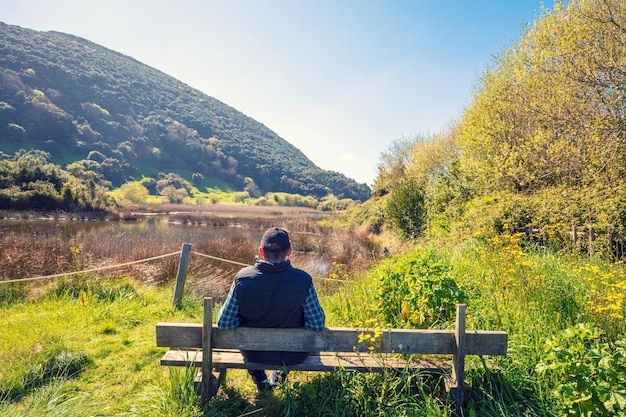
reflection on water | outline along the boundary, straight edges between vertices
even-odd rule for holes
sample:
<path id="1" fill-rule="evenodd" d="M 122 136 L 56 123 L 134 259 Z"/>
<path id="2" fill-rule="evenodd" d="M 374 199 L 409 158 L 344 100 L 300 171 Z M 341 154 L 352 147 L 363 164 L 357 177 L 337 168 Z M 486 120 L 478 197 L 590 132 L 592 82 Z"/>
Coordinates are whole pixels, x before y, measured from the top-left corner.
<path id="1" fill-rule="evenodd" d="M 122 238 L 129 235 L 140 238 L 157 239 L 162 236 L 175 236 L 188 243 L 212 239 L 216 236 L 225 237 L 237 237 L 246 238 L 259 233 L 259 231 L 235 226 L 220 227 L 204 225 L 197 225 L 170 223 L 157 216 L 152 216 L 139 221 L 125 222 L 99 221 L 90 221 L 22 219 L 0 219 L 0 235 L 5 236 L 13 235 L 18 236 L 26 236 L 46 238 L 53 237 L 65 240 L 80 240 L 95 233 L 103 239 L 113 239 Z"/>

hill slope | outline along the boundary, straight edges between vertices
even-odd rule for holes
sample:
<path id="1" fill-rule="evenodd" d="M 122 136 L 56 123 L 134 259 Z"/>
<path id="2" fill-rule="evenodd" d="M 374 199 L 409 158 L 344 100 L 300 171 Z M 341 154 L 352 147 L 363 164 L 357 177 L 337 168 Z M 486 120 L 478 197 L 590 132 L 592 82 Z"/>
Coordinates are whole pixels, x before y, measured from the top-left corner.
<path id="1" fill-rule="evenodd" d="M 360 184 L 337 172 L 320 169 L 300 151 L 265 126 L 231 107 L 155 69 L 124 55 L 77 37 L 57 32 L 41 32 L 0 23 L 0 150 L 9 154 L 20 149 L 39 149 L 51 153 L 51 161 L 64 165 L 77 162 L 85 169 L 95 172 L 101 181 L 119 185 L 131 178 L 154 177 L 160 173 L 175 172 L 186 178 L 220 178 L 239 190 L 254 180 L 254 186 L 264 191 L 283 191 L 320 197 L 330 193 L 343 197 L 366 200 L 371 192 L 366 184 Z"/>

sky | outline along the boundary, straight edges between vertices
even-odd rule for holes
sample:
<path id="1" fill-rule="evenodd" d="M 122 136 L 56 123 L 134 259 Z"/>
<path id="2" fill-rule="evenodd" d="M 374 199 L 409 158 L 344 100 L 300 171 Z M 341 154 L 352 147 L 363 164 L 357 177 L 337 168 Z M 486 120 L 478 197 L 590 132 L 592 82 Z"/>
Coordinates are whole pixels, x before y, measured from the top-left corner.
<path id="1" fill-rule="evenodd" d="M 495 54 L 519 41 L 523 28 L 534 21 L 542 7 L 553 8 L 552 0 L 357 0 L 116 0 L 98 1 L 76 0 L 2 0 L 0 4 L 0 22 L 41 31 L 52 30 L 78 36 L 129 56 L 219 100 L 263 124 L 300 150 L 319 167 L 340 172 L 361 183 L 374 184 L 381 154 L 396 140 L 436 134 L 461 117 L 479 83 L 480 77 Z"/>

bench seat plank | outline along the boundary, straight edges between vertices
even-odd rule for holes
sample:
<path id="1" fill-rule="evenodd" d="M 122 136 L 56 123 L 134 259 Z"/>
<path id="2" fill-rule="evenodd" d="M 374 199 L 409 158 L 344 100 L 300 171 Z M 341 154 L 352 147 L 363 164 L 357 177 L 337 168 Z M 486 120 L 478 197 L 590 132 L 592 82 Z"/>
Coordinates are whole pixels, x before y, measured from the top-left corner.
<path id="1" fill-rule="evenodd" d="M 285 367 L 273 365 L 252 363 L 245 363 L 239 351 L 231 350 L 219 350 L 213 349 L 213 367 L 218 370 L 227 368 L 242 369 L 284 369 L 291 370 L 333 372 L 341 369 L 364 372 L 380 372 L 391 369 L 404 369 L 408 367 L 431 373 L 442 373 L 449 372 L 450 368 L 449 364 L 441 363 L 431 360 L 419 360 L 411 358 L 389 357 L 383 357 L 379 355 L 372 355 L 365 353 L 349 353 L 337 354 L 333 352 L 323 352 L 318 355 L 311 355 L 302 363 Z M 202 363 L 202 352 L 198 350 L 168 350 L 161 359 L 160 364 L 166 366 L 193 366 L 200 367 Z"/>

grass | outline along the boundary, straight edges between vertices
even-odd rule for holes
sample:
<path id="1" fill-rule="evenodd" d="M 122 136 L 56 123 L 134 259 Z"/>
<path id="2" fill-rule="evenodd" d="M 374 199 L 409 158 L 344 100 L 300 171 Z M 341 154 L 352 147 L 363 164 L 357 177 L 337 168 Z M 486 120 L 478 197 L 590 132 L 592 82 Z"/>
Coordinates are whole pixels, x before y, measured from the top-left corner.
<path id="1" fill-rule="evenodd" d="M 157 365 L 163 350 L 154 346 L 154 324 L 159 321 L 201 321 L 201 298 L 188 292 L 179 311 L 171 307 L 172 283 L 148 285 L 133 277 L 101 278 L 76 276 L 24 296 L 24 288 L 5 289 L 0 312 L 0 416 L 42 415 L 159 416 L 452 416 L 453 408 L 440 380 L 414 371 L 397 374 L 321 373 L 291 372 L 287 382 L 269 395 L 258 396 L 245 371 L 228 371 L 227 384 L 205 409 L 201 407 L 193 390 L 194 369 L 169 369 Z M 509 333 L 509 356 L 502 358 L 467 358 L 466 374 L 473 391 L 464 415 L 477 416 L 626 416 L 626 332 L 624 298 L 626 291 L 626 274 L 623 265 L 596 258 L 581 258 L 525 246 L 515 235 L 505 235 L 486 241 L 473 241 L 450 247 L 425 245 L 380 263 L 355 279 L 319 289 L 329 326 L 351 326 L 388 316 L 396 307 L 389 298 L 382 297 L 381 290 L 391 277 L 401 276 L 401 270 L 422 271 L 411 275 L 414 285 L 397 287 L 414 305 L 399 305 L 397 317 L 410 317 L 428 283 L 429 303 L 419 304 L 422 309 L 449 305 L 447 296 L 435 284 L 453 279 L 467 298 L 469 329 L 504 330 Z M 334 265 L 331 275 L 339 279 L 347 276 L 341 264 Z M 425 325 L 452 329 L 453 322 L 441 321 Z M 397 321 L 406 327 L 413 326 L 409 321 Z"/>
<path id="2" fill-rule="evenodd" d="M 153 344 L 154 322 L 174 315 L 164 291 L 145 288 L 137 292 L 132 285 L 115 283 L 92 285 L 76 291 L 71 284 L 60 283 L 57 289 L 41 299 L 33 302 L 23 301 L 4 305 L 0 310 L 0 326 L 3 334 L 0 361 L 3 369 L 0 390 L 4 401 L 10 404 L 20 404 L 24 399 L 28 399 L 37 388 L 46 386 L 51 381 L 67 380 L 65 385 L 71 386 L 73 391 L 89 394 L 87 403 L 107 404 L 107 410 L 101 415 L 112 415 L 131 406 L 135 401 L 133 397 L 161 378 L 158 363 L 160 352 Z"/>

